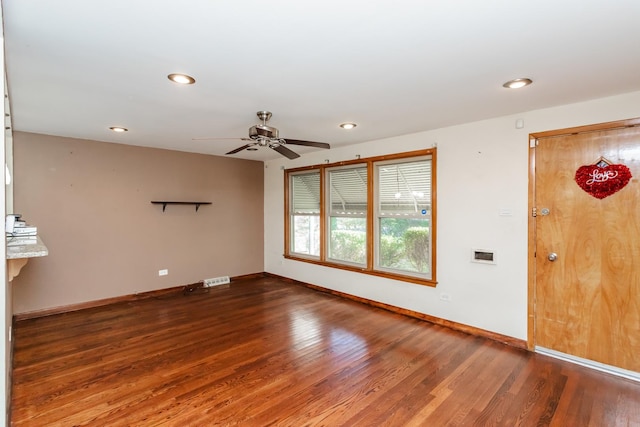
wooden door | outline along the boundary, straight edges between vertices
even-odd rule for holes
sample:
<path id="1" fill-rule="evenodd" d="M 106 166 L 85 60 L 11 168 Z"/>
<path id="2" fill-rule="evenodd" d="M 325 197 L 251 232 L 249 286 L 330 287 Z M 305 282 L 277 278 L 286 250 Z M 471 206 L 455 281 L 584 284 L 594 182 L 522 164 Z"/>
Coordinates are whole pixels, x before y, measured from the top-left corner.
<path id="1" fill-rule="evenodd" d="M 640 127 L 623 127 L 539 138 L 535 150 L 535 166 L 534 205 L 536 209 L 534 238 L 535 242 L 535 345 L 567 354 L 640 373 Z M 604 198 L 594 197 L 578 185 L 576 172 L 581 166 L 592 165 L 588 170 L 595 171 L 590 180 L 596 182 L 611 179 L 610 184 L 601 184 L 600 190 L 610 192 L 617 185 L 622 185 L 614 175 L 618 173 L 624 174 L 624 167 L 607 167 L 605 163 L 595 166 L 602 158 L 610 163 L 626 165 L 632 177 L 626 186 Z M 577 178 L 585 184 L 585 178 Z"/>

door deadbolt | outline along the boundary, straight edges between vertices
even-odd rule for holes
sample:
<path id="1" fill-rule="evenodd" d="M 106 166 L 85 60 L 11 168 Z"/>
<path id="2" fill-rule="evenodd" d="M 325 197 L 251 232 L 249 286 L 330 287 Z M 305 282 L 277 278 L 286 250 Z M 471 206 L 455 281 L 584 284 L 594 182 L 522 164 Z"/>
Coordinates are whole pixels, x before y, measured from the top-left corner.
<path id="1" fill-rule="evenodd" d="M 558 255 L 557 254 L 552 252 L 553 253 L 548 254 L 548 255 L 547 259 L 552 262 L 556 261 L 558 257 Z"/>

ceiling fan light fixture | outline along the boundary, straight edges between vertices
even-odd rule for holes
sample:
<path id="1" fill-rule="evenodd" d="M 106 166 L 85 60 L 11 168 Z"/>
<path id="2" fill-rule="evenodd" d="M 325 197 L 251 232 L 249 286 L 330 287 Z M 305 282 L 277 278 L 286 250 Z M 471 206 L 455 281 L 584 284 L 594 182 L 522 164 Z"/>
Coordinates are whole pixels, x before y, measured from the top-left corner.
<path id="1" fill-rule="evenodd" d="M 123 127 L 115 126 L 111 126 L 113 127 L 109 127 L 110 130 L 117 133 L 123 133 L 128 131 L 128 129 Z"/>
<path id="2" fill-rule="evenodd" d="M 338 126 L 346 130 L 350 130 L 356 127 L 357 125 L 356 123 L 350 122 L 346 122 L 341 124 Z"/>
<path id="3" fill-rule="evenodd" d="M 189 75 L 177 73 L 172 73 L 167 76 L 169 80 L 173 81 L 175 83 L 183 85 L 190 85 L 195 83 L 195 79 Z"/>
<path id="4" fill-rule="evenodd" d="M 503 85 L 503 87 L 511 89 L 516 89 L 524 87 L 529 85 L 533 82 L 531 79 L 527 78 L 517 78 L 519 79 L 515 79 L 505 82 Z"/>

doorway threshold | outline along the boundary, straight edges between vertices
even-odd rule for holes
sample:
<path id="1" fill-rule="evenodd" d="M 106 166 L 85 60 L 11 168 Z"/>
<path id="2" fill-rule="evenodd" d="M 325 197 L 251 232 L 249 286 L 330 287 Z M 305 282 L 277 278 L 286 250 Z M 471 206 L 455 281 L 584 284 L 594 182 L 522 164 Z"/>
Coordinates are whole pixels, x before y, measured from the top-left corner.
<path id="1" fill-rule="evenodd" d="M 626 378 L 636 382 L 640 382 L 640 373 L 597 362 L 592 360 L 582 358 L 542 347 L 536 345 L 535 352 L 544 355 L 572 363 L 620 377 Z"/>

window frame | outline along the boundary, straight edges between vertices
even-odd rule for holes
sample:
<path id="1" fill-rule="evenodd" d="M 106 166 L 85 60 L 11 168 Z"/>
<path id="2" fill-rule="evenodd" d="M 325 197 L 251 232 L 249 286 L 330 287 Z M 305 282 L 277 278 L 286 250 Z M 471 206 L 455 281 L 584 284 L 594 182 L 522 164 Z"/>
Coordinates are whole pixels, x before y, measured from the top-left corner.
<path id="1" fill-rule="evenodd" d="M 296 256 L 306 258 L 318 260 L 321 258 L 322 242 L 322 233 L 319 231 L 318 240 L 320 248 L 318 255 L 311 254 L 307 254 L 300 252 L 296 252 L 293 247 L 295 243 L 295 236 L 293 228 L 294 226 L 294 217 L 303 215 L 296 215 L 294 211 L 295 209 L 295 197 L 293 203 L 289 204 L 288 218 L 289 220 L 288 228 L 289 244 L 288 250 Z M 321 202 L 322 198 L 321 177 L 321 169 L 311 169 L 309 170 L 304 170 L 289 174 L 289 177 L 287 181 L 289 190 L 293 187 L 294 178 L 297 176 L 311 175 L 317 173 L 320 185 L 318 189 L 318 214 L 308 214 L 306 215 L 312 217 L 317 217 L 319 228 L 321 228 L 322 206 Z M 293 197 L 294 197 L 292 193 L 288 193 Z"/>
<path id="2" fill-rule="evenodd" d="M 284 170 L 284 208 L 285 212 L 284 225 L 284 258 L 345 270 L 433 287 L 437 285 L 436 263 L 437 227 L 437 148 L 433 148 L 333 163 L 322 164 Z M 405 162 L 430 156 L 431 162 L 431 201 L 430 234 L 431 241 L 430 262 L 431 277 L 427 278 L 383 269 L 376 268 L 377 246 L 375 229 L 377 218 L 375 202 L 376 202 L 375 163 L 397 160 L 401 162 Z M 329 202 L 327 178 L 329 170 L 345 166 L 357 167 L 357 165 L 366 165 L 367 169 L 366 256 L 366 266 L 355 264 L 340 262 L 328 258 L 328 240 Z M 308 257 L 291 251 L 290 182 L 290 175 L 313 170 L 320 170 L 320 257 Z"/>
<path id="3" fill-rule="evenodd" d="M 371 230 L 370 225 L 368 220 L 371 200 L 369 199 L 368 194 L 365 195 L 366 207 L 364 214 L 355 214 L 351 216 L 347 214 L 338 214 L 333 212 L 331 192 L 332 189 L 329 175 L 334 171 L 339 171 L 360 169 L 364 168 L 367 174 L 367 181 L 364 183 L 367 191 L 369 187 L 369 181 L 368 177 L 369 169 L 369 164 L 367 162 L 353 163 L 349 165 L 341 165 L 328 167 L 324 168 L 325 183 L 327 181 L 325 199 L 328 202 L 323 207 L 321 204 L 321 211 L 324 210 L 325 214 L 325 229 L 327 233 L 319 238 L 325 241 L 327 251 L 324 258 L 326 262 L 350 266 L 354 268 L 360 269 L 368 267 L 368 260 L 370 256 L 369 237 Z M 331 228 L 330 224 L 332 218 L 364 218 L 365 224 L 365 263 L 359 263 L 330 257 L 330 250 Z"/>
<path id="4" fill-rule="evenodd" d="M 396 214 L 385 216 L 380 209 L 381 205 L 381 183 L 380 170 L 386 166 L 399 166 L 404 164 L 422 162 L 427 160 L 431 161 L 430 169 L 433 164 L 432 156 L 417 156 L 408 158 L 379 161 L 373 161 L 374 202 L 372 207 L 373 213 L 373 223 L 374 255 L 373 259 L 375 271 L 387 272 L 398 275 L 415 277 L 425 280 L 431 280 L 431 274 L 433 245 L 431 219 L 433 212 L 431 203 L 427 203 L 425 207 L 430 211 L 428 215 L 415 212 L 411 213 L 404 212 L 400 218 L 400 210 Z M 427 219 L 429 222 L 429 272 L 425 273 L 413 272 L 392 267 L 385 267 L 381 265 L 381 244 L 382 236 L 380 228 L 380 223 L 383 218 L 399 218 L 410 219 Z M 430 181 L 432 181 L 433 171 L 430 170 Z M 429 201 L 432 203 L 433 199 L 430 194 Z M 428 192 L 432 193 L 432 188 L 430 187 Z M 396 174 L 401 173 L 397 169 Z"/>

